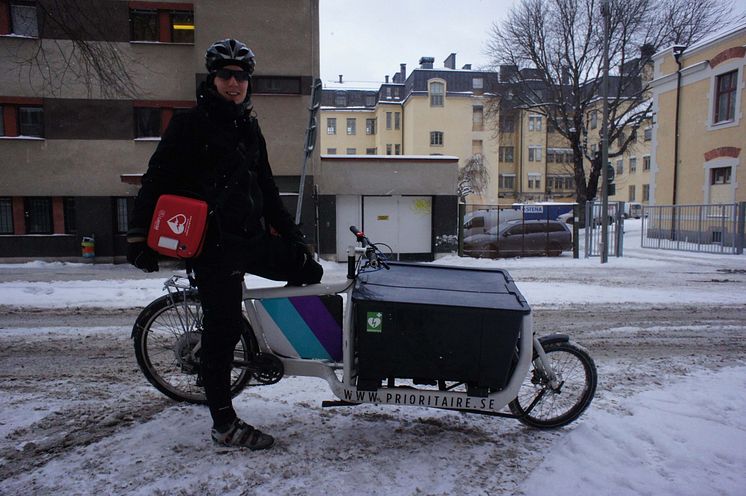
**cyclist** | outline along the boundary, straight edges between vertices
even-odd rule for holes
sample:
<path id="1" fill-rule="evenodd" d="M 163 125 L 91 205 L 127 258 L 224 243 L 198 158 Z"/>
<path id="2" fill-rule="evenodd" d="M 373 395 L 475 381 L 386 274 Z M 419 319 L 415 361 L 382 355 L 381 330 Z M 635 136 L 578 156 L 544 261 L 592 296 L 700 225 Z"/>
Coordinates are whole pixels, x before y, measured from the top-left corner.
<path id="1" fill-rule="evenodd" d="M 231 363 L 242 325 L 242 278 L 246 272 L 296 285 L 319 283 L 324 270 L 310 255 L 302 233 L 281 201 L 268 160 L 266 144 L 251 106 L 251 78 L 255 65 L 254 53 L 241 41 L 225 39 L 211 44 L 206 53 L 205 62 L 209 77 L 198 87 L 196 107 L 173 117 L 150 161 L 133 209 L 131 227 L 127 234 L 129 262 L 147 272 L 158 271 L 157 254 L 146 245 L 146 235 L 157 199 L 163 193 L 190 195 L 202 198 L 214 205 L 219 197 L 220 203 L 210 221 L 202 253 L 192 261 L 200 299 L 204 311 L 200 374 L 213 422 L 212 439 L 220 445 L 247 447 L 253 450 L 269 448 L 274 442 L 273 437 L 240 420 L 232 406 L 230 388 Z M 227 193 L 217 192 L 227 187 Z"/>

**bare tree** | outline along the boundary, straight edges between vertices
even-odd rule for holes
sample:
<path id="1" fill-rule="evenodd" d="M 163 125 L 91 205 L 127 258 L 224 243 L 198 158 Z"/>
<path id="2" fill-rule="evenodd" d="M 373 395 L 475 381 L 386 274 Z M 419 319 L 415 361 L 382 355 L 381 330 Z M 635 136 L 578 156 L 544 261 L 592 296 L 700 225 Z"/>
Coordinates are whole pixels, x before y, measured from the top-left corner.
<path id="1" fill-rule="evenodd" d="M 126 8 L 126 3 L 119 2 L 88 0 L 41 0 L 36 3 L 39 37 L 31 48 L 28 43 L 18 44 L 4 44 L 5 56 L 15 61 L 19 70 L 19 77 L 26 77 L 31 86 L 42 84 L 49 95 L 61 95 L 65 87 L 72 84 L 82 86 L 90 96 L 97 93 L 104 97 L 134 97 L 141 93 L 130 71 L 139 64 L 131 55 L 122 51 L 119 46 L 123 33 L 128 40 L 127 26 L 112 28 L 111 19 L 118 17 L 115 9 Z"/>
<path id="2" fill-rule="evenodd" d="M 469 194 L 481 194 L 488 185 L 490 177 L 482 155 L 478 154 L 470 157 L 459 171 L 458 178 L 458 188 L 457 193 L 462 203 Z"/>
<path id="3" fill-rule="evenodd" d="M 488 40 L 488 50 L 496 70 L 502 69 L 497 98 L 491 107 L 492 112 L 519 108 L 542 114 L 560 135 L 566 139 L 573 151 L 573 168 L 577 201 L 582 204 L 595 197 L 601 170 L 601 156 L 593 155 L 588 144 L 589 132 L 600 133 L 600 123 L 597 130 L 591 130 L 587 118 L 590 111 L 598 108 L 602 77 L 603 20 L 601 14 L 601 0 L 521 0 L 512 9 L 504 21 L 494 24 Z M 690 46 L 724 25 L 723 19 L 731 19 L 732 7 L 723 0 L 608 0 L 610 11 L 609 46 L 610 60 L 609 67 L 614 69 L 609 86 L 609 143 L 617 142 L 611 157 L 621 155 L 632 144 L 637 129 L 650 114 L 652 103 L 649 97 L 650 58 L 657 50 L 674 45 Z M 586 159 L 590 165 L 590 171 L 585 170 Z"/>

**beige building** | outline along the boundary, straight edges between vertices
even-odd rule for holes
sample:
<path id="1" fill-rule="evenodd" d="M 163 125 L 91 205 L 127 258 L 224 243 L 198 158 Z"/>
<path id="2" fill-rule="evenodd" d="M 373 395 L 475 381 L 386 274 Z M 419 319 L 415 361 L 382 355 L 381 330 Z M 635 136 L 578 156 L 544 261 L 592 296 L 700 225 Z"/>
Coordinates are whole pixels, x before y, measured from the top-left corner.
<path id="1" fill-rule="evenodd" d="M 470 196 L 468 200 L 474 203 L 498 203 L 498 148 L 493 126 L 487 121 L 485 109 L 489 95 L 486 89 L 496 82 L 496 73 L 471 70 L 470 65 L 456 69 L 456 54 L 451 54 L 444 62 L 444 68 L 433 68 L 434 58 L 421 57 L 420 66 L 407 75 L 406 65 L 402 64 L 398 73 L 375 88 L 363 89 L 345 84 L 343 80 L 325 87 L 321 111 L 321 148 L 323 154 L 360 155 L 457 156 L 461 167 L 471 159 L 478 157 L 487 169 L 490 179 L 484 191 Z M 458 186 L 454 180 L 452 191 L 455 196 Z"/>
<path id="2" fill-rule="evenodd" d="M 746 83 L 746 24 L 684 49 L 676 47 L 659 52 L 654 57 L 653 97 L 655 118 L 651 156 L 651 201 L 658 205 L 729 203 L 746 201 L 746 188 L 739 186 L 739 170 L 743 167 L 746 144 L 746 132 L 744 90 Z"/>
<path id="3" fill-rule="evenodd" d="M 293 0 L 283 1 L 195 0 L 189 3 L 105 0 L 85 3 L 88 12 L 71 11 L 50 19 L 41 3 L 12 1 L 0 3 L 0 227 L 0 257 L 73 257 L 81 255 L 81 237 L 95 235 L 96 255 L 110 257 L 123 254 L 128 212 L 137 187 L 122 180 L 143 173 L 163 131 L 173 113 L 194 105 L 196 84 L 205 77 L 204 52 L 211 42 L 229 36 L 246 42 L 257 55 L 257 68 L 253 79 L 254 107 L 265 135 L 275 176 L 293 211 L 295 205 L 312 80 L 319 75 L 318 0 Z M 66 70 L 59 53 L 73 53 L 70 25 L 60 26 L 58 19 L 80 24 L 76 29 L 95 47 L 119 52 L 136 86 L 134 94 L 106 94 L 91 77 Z M 41 67 L 49 73 L 41 74 L 38 66 L 23 63 L 42 47 L 48 58 Z M 318 152 L 312 159 L 311 170 L 318 165 Z"/>

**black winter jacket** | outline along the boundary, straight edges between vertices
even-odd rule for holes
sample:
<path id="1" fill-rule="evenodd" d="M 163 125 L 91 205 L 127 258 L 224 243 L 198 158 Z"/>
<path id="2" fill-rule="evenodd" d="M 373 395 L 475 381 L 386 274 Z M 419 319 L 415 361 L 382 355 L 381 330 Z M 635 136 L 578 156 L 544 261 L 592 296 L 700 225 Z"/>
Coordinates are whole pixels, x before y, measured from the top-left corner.
<path id="1" fill-rule="evenodd" d="M 198 90 L 196 107 L 173 117 L 149 163 L 149 167 L 142 179 L 142 186 L 136 199 L 129 228 L 147 232 L 157 200 L 163 194 L 178 194 L 206 200 L 213 208 L 219 199 L 220 204 L 212 218 L 205 248 L 239 238 L 248 239 L 264 230 L 262 220 L 270 225 L 284 237 L 302 236 L 289 213 L 283 205 L 269 165 L 265 141 L 256 118 L 250 115 L 243 107 L 224 100 L 204 82 Z M 229 182 L 229 194 L 221 196 L 220 191 Z"/>

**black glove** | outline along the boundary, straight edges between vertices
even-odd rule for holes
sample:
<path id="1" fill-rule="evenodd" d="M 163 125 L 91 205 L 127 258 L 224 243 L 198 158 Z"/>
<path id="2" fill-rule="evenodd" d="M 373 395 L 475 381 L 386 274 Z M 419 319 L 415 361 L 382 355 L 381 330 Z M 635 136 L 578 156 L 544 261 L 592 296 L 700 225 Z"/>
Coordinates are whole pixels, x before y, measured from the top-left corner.
<path id="1" fill-rule="evenodd" d="M 155 251 L 148 247 L 146 243 L 145 230 L 138 228 L 132 228 L 127 233 L 127 261 L 136 267 L 146 272 L 154 272 L 159 270 L 158 261 L 158 255 Z"/>

